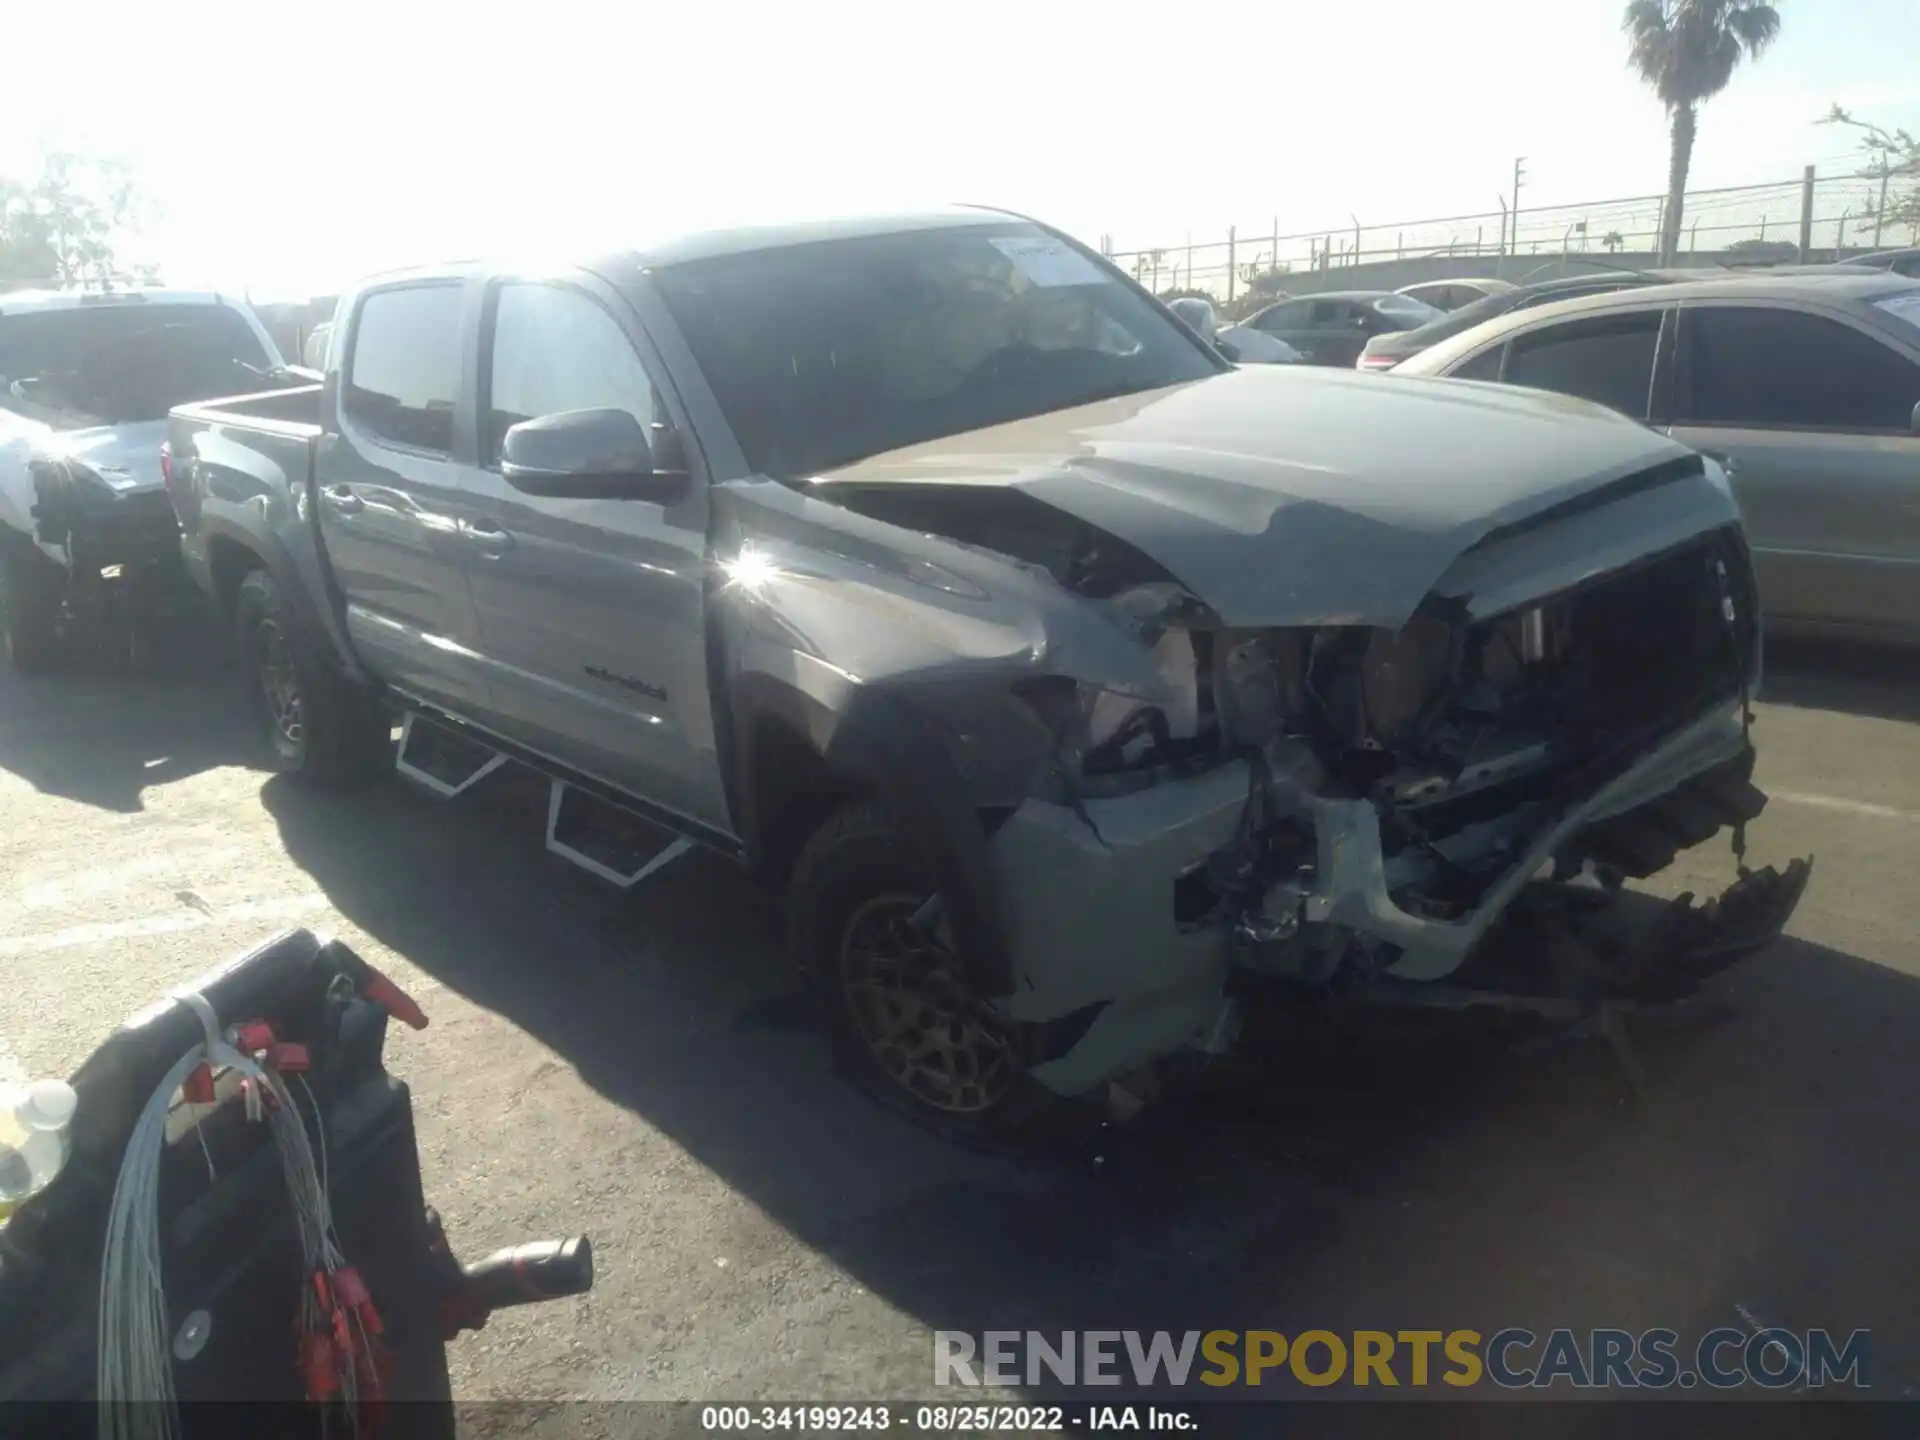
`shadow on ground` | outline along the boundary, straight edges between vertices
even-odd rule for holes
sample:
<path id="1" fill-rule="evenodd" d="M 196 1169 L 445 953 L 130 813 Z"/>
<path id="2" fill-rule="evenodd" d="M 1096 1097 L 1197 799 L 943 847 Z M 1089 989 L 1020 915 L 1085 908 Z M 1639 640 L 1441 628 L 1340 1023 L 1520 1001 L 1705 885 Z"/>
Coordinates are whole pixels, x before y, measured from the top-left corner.
<path id="1" fill-rule="evenodd" d="M 1920 651 L 1851 643 L 1796 641 L 1768 641 L 1763 701 L 1802 709 L 1839 711 L 1870 717 L 1903 721 L 1920 721 Z"/>
<path id="2" fill-rule="evenodd" d="M 1920 988 L 1909 976 L 1791 939 L 1723 979 L 1729 1014 L 1717 1024 L 1639 1029 L 1653 1093 L 1635 1103 L 1609 1053 L 1595 1042 L 1564 1043 L 1529 1027 L 1441 1017 L 1346 1017 L 1331 1025 L 1270 1017 L 1251 1036 L 1260 1070 L 1234 1092 L 1164 1106 L 1123 1131 L 1095 1130 L 1047 1159 L 980 1156 L 932 1139 L 837 1082 L 808 1032 L 774 938 L 772 908 L 724 863 L 692 857 L 635 897 L 618 897 L 541 853 L 539 790 L 509 783 L 452 811 L 389 784 L 353 797 L 320 797 L 275 780 L 262 793 L 289 853 L 351 921 L 454 989 L 521 1026 L 576 1067 L 586 1082 L 667 1135 L 800 1240 L 927 1326 L 960 1329 L 1469 1328 L 1666 1325 L 1691 1335 L 1738 1320 L 1736 1304 L 1769 1323 L 1875 1329 L 1877 1354 L 1912 1356 L 1920 1331 L 1910 1278 L 1920 1257 L 1905 1198 L 1919 1192 Z"/>
<path id="3" fill-rule="evenodd" d="M 136 670 L 98 655 L 86 655 L 45 676 L 23 677 L 0 668 L 0 771 L 11 773 L 43 793 L 123 814 L 142 811 L 144 791 L 226 764 L 243 763 L 258 756 L 227 651 L 210 628 L 192 624 L 173 632 Z"/>

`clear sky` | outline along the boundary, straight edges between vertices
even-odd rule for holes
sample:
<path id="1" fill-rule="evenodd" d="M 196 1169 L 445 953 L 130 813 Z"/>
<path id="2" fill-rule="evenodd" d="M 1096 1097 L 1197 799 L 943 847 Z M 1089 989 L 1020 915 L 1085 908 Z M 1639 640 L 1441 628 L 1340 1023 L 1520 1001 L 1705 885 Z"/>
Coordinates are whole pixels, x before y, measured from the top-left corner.
<path id="1" fill-rule="evenodd" d="M 28 170 L 40 144 L 118 154 L 162 208 L 145 246 L 173 284 L 219 283 L 269 299 L 330 289 L 371 268 L 552 245 L 572 248 L 757 215 L 949 200 L 1004 204 L 1124 249 L 1219 237 L 1230 223 L 1258 233 L 1391 222 L 1494 208 L 1517 154 L 1526 154 L 1530 206 L 1663 190 L 1667 137 L 1657 101 L 1626 69 L 1620 0 L 1487 0 L 1467 8 L 1394 0 L 1086 4 L 1075 0 L 810 0 L 800 3 L 483 0 L 456 6 L 408 0 L 174 0 L 164 7 L 100 0 L 83 7 L 0 0 L 0 174 Z M 1920 128 L 1920 0 L 1780 0 L 1782 39 L 1704 111 L 1693 176 L 1701 186 L 1792 179 L 1807 162 L 1838 167 L 1853 151 L 1845 133 L 1812 124 L 1837 100 L 1882 123 Z"/>

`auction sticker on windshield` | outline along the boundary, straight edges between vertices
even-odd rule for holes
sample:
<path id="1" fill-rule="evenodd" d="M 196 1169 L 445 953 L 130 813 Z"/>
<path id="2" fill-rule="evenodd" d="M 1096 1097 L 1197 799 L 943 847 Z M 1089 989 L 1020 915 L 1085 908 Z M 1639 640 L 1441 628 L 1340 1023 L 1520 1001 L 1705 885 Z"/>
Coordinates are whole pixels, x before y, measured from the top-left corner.
<path id="1" fill-rule="evenodd" d="M 1106 283 L 1109 277 L 1084 256 L 1060 241 L 1046 237 L 990 237 L 990 243 L 1011 261 L 1024 277 L 1037 287 L 1073 286 Z"/>

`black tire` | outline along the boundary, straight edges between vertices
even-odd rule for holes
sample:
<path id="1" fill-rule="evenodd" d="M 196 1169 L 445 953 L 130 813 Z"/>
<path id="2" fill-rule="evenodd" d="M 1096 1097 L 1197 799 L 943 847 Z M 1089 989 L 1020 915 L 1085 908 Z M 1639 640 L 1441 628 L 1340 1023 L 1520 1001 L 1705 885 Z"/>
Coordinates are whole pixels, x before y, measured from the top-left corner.
<path id="1" fill-rule="evenodd" d="M 62 647 L 59 621 L 65 573 L 25 540 L 16 541 L 10 531 L 0 539 L 0 645 L 4 645 L 9 668 L 20 674 L 41 674 L 52 668 Z"/>
<path id="2" fill-rule="evenodd" d="M 810 837 L 796 861 L 786 892 L 789 940 L 813 994 L 821 1022 L 842 1072 L 881 1103 L 955 1139 L 998 1143 L 1047 1105 L 1047 1097 L 1027 1073 L 1020 1031 L 983 1010 L 977 980 L 951 948 L 911 927 L 893 972 L 907 983 L 896 989 L 885 984 L 870 938 L 916 912 L 935 891 L 930 869 L 895 819 L 878 805 L 856 800 L 837 811 Z"/>
<path id="3" fill-rule="evenodd" d="M 255 569 L 237 587 L 234 609 L 242 680 L 274 769 L 319 784 L 342 786 L 364 782 L 391 767 L 390 723 L 374 696 L 343 673 L 284 602 L 271 574 Z"/>

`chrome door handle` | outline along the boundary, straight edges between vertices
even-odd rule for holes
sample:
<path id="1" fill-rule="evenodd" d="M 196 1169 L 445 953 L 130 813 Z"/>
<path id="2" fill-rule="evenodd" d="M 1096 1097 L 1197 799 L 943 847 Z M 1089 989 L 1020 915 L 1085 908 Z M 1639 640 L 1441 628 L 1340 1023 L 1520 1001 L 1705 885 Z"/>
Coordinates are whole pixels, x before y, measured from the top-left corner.
<path id="1" fill-rule="evenodd" d="M 323 488 L 322 496 L 329 507 L 339 514 L 348 516 L 360 513 L 365 507 L 365 501 L 347 485 L 335 485 Z"/>
<path id="2" fill-rule="evenodd" d="M 459 527 L 471 546 L 480 553 L 489 556 L 499 556 L 512 548 L 515 542 L 510 532 L 489 521 L 463 521 Z"/>

